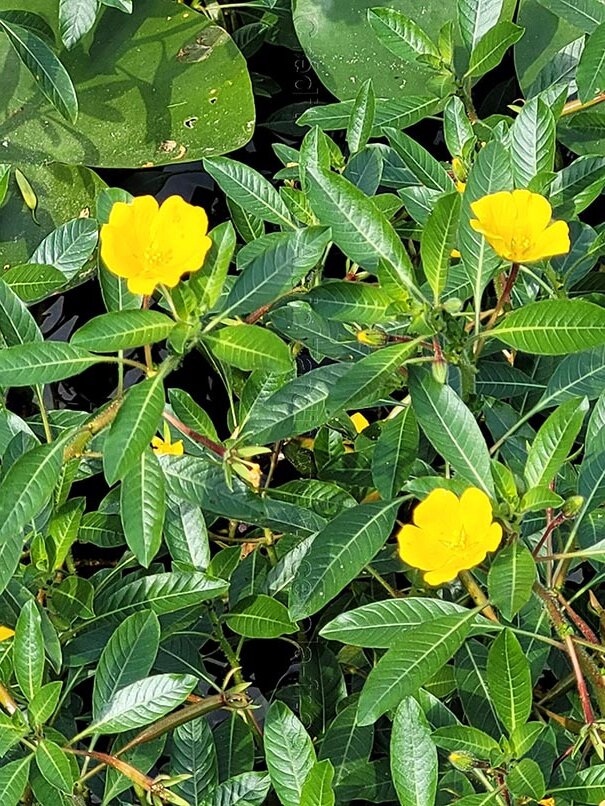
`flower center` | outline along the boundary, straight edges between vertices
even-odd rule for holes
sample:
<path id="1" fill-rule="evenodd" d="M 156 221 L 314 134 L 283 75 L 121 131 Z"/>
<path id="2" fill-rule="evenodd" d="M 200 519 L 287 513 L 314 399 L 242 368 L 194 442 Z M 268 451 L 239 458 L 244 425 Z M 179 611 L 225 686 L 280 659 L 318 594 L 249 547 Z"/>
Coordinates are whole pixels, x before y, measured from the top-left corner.
<path id="1" fill-rule="evenodd" d="M 464 550 L 466 547 L 467 535 L 462 527 L 459 532 L 447 535 L 443 535 L 441 541 L 444 546 L 451 550 Z"/>
<path id="2" fill-rule="evenodd" d="M 527 237 L 523 237 L 519 238 L 515 237 L 512 237 L 511 242 L 511 250 L 515 255 L 520 256 L 524 255 L 528 251 L 531 246 L 531 239 Z"/>
<path id="3" fill-rule="evenodd" d="M 165 265 L 170 259 L 170 255 L 152 246 L 146 249 L 145 254 L 145 261 L 149 269 L 156 269 Z"/>

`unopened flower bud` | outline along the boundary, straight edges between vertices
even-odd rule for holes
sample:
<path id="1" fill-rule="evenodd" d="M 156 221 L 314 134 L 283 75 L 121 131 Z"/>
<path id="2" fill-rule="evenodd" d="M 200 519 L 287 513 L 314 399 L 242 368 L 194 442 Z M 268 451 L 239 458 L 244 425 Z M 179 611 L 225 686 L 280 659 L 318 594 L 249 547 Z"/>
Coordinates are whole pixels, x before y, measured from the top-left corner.
<path id="1" fill-rule="evenodd" d="M 433 377 L 438 383 L 442 385 L 446 383 L 448 371 L 448 366 L 446 361 L 441 358 L 433 361 L 431 365 Z"/>
<path id="2" fill-rule="evenodd" d="M 562 509 L 563 514 L 567 517 L 570 518 L 574 517 L 578 514 L 584 503 L 584 497 L 579 495 L 575 495 L 568 498 L 564 503 Z"/>
<path id="3" fill-rule="evenodd" d="M 443 307 L 445 311 L 451 314 L 457 313 L 461 311 L 463 306 L 462 302 L 458 297 L 453 297 L 443 302 Z"/>
<path id="4" fill-rule="evenodd" d="M 387 334 L 378 330 L 361 330 L 356 333 L 357 339 L 360 343 L 377 347 L 384 346 L 387 341 Z"/>
<path id="5" fill-rule="evenodd" d="M 472 754 L 466 751 L 453 751 L 448 757 L 451 764 L 458 770 L 465 772 L 471 771 L 476 765 L 476 759 Z"/>
<path id="6" fill-rule="evenodd" d="M 452 160 L 452 169 L 455 178 L 457 182 L 465 183 L 468 173 L 466 167 L 463 162 L 459 157 L 454 157 Z"/>

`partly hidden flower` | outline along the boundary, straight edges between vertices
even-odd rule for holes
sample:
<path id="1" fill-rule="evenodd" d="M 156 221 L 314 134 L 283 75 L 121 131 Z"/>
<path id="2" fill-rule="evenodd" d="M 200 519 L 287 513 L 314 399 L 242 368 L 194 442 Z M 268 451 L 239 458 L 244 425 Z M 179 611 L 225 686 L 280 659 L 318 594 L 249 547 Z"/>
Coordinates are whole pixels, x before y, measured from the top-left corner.
<path id="1" fill-rule="evenodd" d="M 153 196 L 138 196 L 129 203 L 117 201 L 112 207 L 108 222 L 101 227 L 101 257 L 110 272 L 127 280 L 128 290 L 135 294 L 151 295 L 157 286 L 162 285 L 172 288 L 177 285 L 183 275 L 200 269 L 211 245 L 211 241 L 207 234 L 209 220 L 204 210 L 186 202 L 179 196 L 170 196 L 160 206 Z"/>
<path id="2" fill-rule="evenodd" d="M 502 527 L 492 520 L 492 507 L 489 497 L 480 489 L 471 486 L 459 497 L 449 490 L 442 488 L 434 489 L 424 501 L 417 505 L 413 514 L 414 525 L 404 525 L 397 535 L 400 557 L 406 564 L 424 571 L 424 582 L 435 586 L 453 580 L 460 571 L 472 568 L 483 561 L 487 553 L 496 550 L 502 538 Z"/>
<path id="3" fill-rule="evenodd" d="M 168 426 L 164 423 L 163 437 L 155 436 L 153 437 L 151 442 L 152 448 L 156 454 L 165 455 L 180 456 L 184 454 L 184 448 L 183 441 L 179 440 L 172 442 L 170 432 Z"/>
<path id="4" fill-rule="evenodd" d="M 483 235 L 497 254 L 507 260 L 517 263 L 527 263 L 568 253 L 570 249 L 569 227 L 565 221 L 552 221 L 552 208 L 548 200 L 539 194 L 523 189 L 518 189 L 511 192 L 503 191 L 484 196 L 470 205 L 476 218 L 470 220 L 471 227 Z"/>
<path id="5" fill-rule="evenodd" d="M 360 433 L 367 428 L 370 424 L 366 417 L 360 412 L 356 412 L 349 416 L 357 433 Z"/>
<path id="6" fill-rule="evenodd" d="M 14 636 L 15 634 L 14 630 L 5 626 L 0 626 L 0 642 L 4 641 Z"/>

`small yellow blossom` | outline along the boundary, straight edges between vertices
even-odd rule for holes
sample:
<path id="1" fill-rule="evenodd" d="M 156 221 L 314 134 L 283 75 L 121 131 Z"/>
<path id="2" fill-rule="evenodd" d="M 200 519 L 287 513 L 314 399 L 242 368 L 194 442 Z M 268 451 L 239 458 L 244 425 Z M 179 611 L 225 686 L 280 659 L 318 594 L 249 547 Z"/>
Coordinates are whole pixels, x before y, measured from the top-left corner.
<path id="1" fill-rule="evenodd" d="M 537 802 L 542 806 L 555 806 L 555 799 L 551 797 L 548 797 Z"/>
<path id="2" fill-rule="evenodd" d="M 459 180 L 455 180 L 455 184 L 456 190 L 460 193 L 464 193 L 464 192 L 466 188 L 466 182 Z"/>
<path id="3" fill-rule="evenodd" d="M 184 455 L 184 449 L 183 440 L 178 440 L 172 443 L 170 432 L 166 424 L 164 424 L 163 438 L 158 436 L 153 436 L 151 443 L 153 449 L 156 454 L 178 456 Z"/>
<path id="4" fill-rule="evenodd" d="M 211 240 L 207 235 L 208 219 L 204 210 L 188 203 L 178 196 L 170 196 L 161 205 L 151 196 L 138 196 L 131 203 L 117 202 L 113 205 L 108 222 L 101 227 L 101 257 L 110 272 L 127 279 L 128 288 L 132 293 L 150 295 L 159 284 L 170 288 L 175 287 L 183 275 L 200 269 L 211 245 Z"/>
<path id="5" fill-rule="evenodd" d="M 452 249 L 450 253 L 450 257 L 455 258 L 461 258 L 461 254 L 459 250 L 457 249 Z"/>
<path id="6" fill-rule="evenodd" d="M 470 221 L 471 227 L 484 236 L 494 251 L 504 259 L 517 263 L 526 263 L 568 253 L 570 249 L 569 229 L 567 223 L 563 221 L 552 222 L 552 208 L 547 199 L 540 195 L 524 189 L 518 189 L 511 192 L 503 191 L 488 195 L 472 203 L 471 208 L 476 218 Z"/>
<path id="7" fill-rule="evenodd" d="M 489 497 L 480 489 L 471 486 L 459 498 L 452 492 L 443 488 L 434 489 L 415 509 L 413 515 L 414 525 L 404 525 L 398 533 L 399 555 L 404 562 L 425 572 L 424 579 L 428 584 L 436 586 L 454 579 L 460 571 L 471 568 L 482 562 L 487 553 L 496 549 L 502 539 L 502 529 L 500 525 L 492 521 L 492 507 Z"/>
<path id="8" fill-rule="evenodd" d="M 12 637 L 15 635 L 15 631 L 10 628 L 4 626 L 0 626 L 0 642 Z"/>
<path id="9" fill-rule="evenodd" d="M 362 432 L 366 428 L 370 425 L 369 421 L 367 419 L 361 412 L 356 412 L 350 416 L 350 418 L 358 434 Z"/>

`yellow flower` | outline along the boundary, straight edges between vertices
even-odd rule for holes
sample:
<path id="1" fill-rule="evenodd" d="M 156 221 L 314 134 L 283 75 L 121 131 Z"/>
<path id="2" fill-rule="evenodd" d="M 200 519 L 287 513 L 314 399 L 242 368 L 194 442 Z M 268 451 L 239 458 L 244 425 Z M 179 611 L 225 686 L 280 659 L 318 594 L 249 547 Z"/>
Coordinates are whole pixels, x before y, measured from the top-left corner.
<path id="1" fill-rule="evenodd" d="M 443 488 L 434 489 L 415 509 L 413 516 L 414 525 L 404 525 L 398 533 L 399 554 L 402 560 L 409 565 L 424 571 L 424 581 L 431 585 L 437 585 L 453 580 L 461 570 L 469 569 L 482 562 L 488 551 L 494 551 L 501 541 L 502 529 L 498 523 L 492 522 L 492 507 L 489 497 L 478 488 L 470 487 L 459 498 L 452 492 Z"/>
<path id="2" fill-rule="evenodd" d="M 4 626 L 0 626 L 0 642 L 5 640 L 14 636 L 15 634 L 14 630 Z"/>
<path id="3" fill-rule="evenodd" d="M 464 193 L 464 192 L 466 188 L 466 182 L 459 180 L 455 180 L 455 184 L 456 190 L 460 193 Z"/>
<path id="4" fill-rule="evenodd" d="M 208 219 L 205 211 L 186 202 L 180 196 L 170 196 L 160 207 L 153 196 L 141 196 L 133 199 L 132 203 L 118 202 L 113 205 L 108 222 L 101 227 L 101 257 L 110 272 L 127 279 L 129 289 L 132 293 L 150 295 L 159 284 L 170 288 L 175 287 L 183 275 L 200 269 L 212 242 L 207 235 Z"/>
<path id="5" fill-rule="evenodd" d="M 540 195 L 524 189 L 519 189 L 511 192 L 503 191 L 485 196 L 471 204 L 471 208 L 476 217 L 470 221 L 471 227 L 484 236 L 494 251 L 504 259 L 518 263 L 526 263 L 568 253 L 570 249 L 569 228 L 565 221 L 556 221 L 551 223 L 552 209 L 547 199 Z"/>
<path id="6" fill-rule="evenodd" d="M 184 449 L 183 440 L 178 440 L 172 443 L 170 432 L 166 424 L 164 424 L 163 438 L 156 436 L 153 437 L 151 443 L 153 449 L 156 454 L 167 455 L 180 456 L 184 454 Z"/>
<path id="7" fill-rule="evenodd" d="M 537 802 L 543 806 L 555 806 L 555 799 L 551 797 L 548 797 Z"/>
<path id="8" fill-rule="evenodd" d="M 369 421 L 367 419 L 361 412 L 356 412 L 349 416 L 358 434 L 362 432 L 366 428 L 370 425 Z"/>

